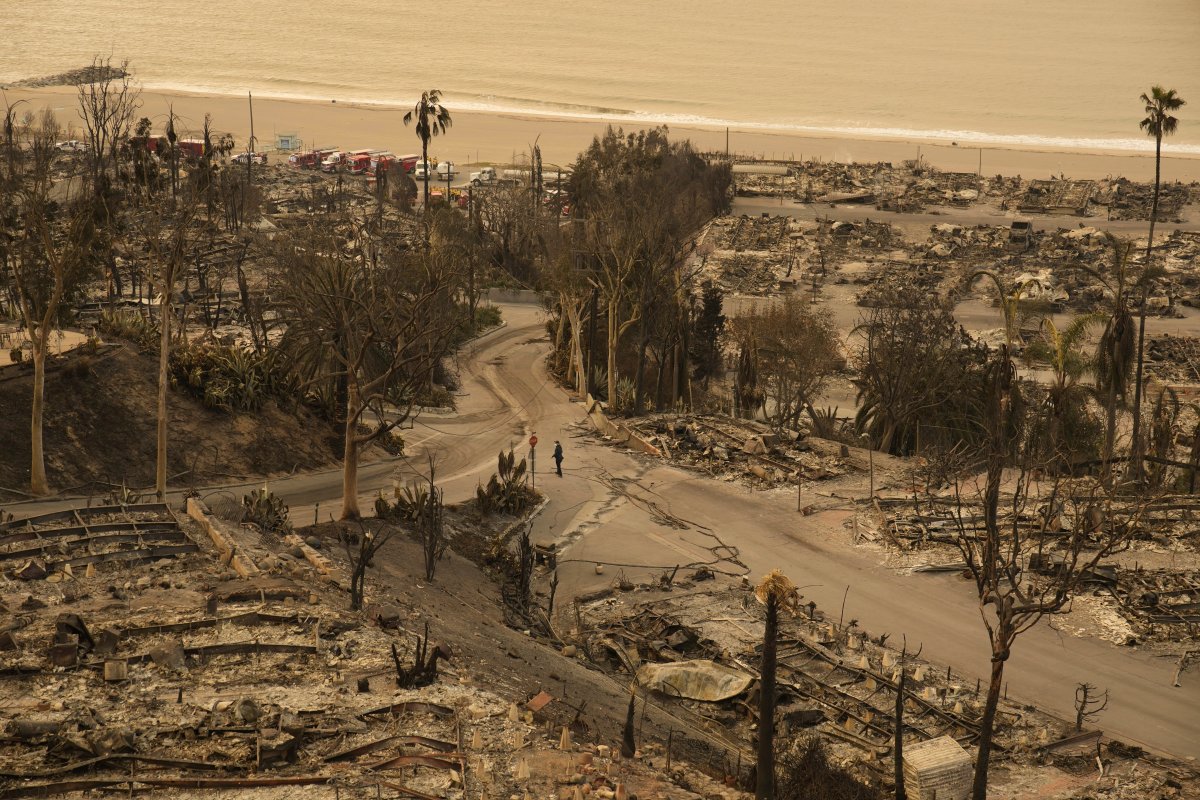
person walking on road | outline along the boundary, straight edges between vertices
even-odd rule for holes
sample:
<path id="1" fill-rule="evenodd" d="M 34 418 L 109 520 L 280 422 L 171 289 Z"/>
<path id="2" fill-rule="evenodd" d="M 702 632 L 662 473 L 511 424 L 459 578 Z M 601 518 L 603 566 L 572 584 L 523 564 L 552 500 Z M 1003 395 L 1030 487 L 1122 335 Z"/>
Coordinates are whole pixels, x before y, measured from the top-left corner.
<path id="1" fill-rule="evenodd" d="M 564 457 L 562 445 L 558 440 L 556 440 L 553 454 L 553 458 L 556 464 L 556 472 L 559 477 L 562 477 L 562 462 Z"/>

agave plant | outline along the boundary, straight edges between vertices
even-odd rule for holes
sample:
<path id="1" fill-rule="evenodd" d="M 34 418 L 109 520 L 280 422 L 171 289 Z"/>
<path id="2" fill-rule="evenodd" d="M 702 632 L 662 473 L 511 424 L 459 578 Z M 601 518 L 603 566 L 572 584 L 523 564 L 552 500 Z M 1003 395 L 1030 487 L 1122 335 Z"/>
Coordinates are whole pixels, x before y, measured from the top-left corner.
<path id="1" fill-rule="evenodd" d="M 826 439 L 836 439 L 841 431 L 842 425 L 837 416 L 838 407 L 827 407 L 823 409 L 818 409 L 809 405 L 808 410 L 811 421 L 811 432 L 814 437 Z"/>
<path id="2" fill-rule="evenodd" d="M 481 512 L 485 514 L 500 512 L 511 514 L 518 514 L 530 505 L 535 496 L 533 490 L 526 485 L 525 478 L 527 466 L 524 457 L 518 462 L 512 449 L 506 453 L 502 451 L 499 455 L 497 472 L 492 475 L 486 486 L 477 487 L 476 502 Z"/>
<path id="3" fill-rule="evenodd" d="M 258 525 L 263 531 L 276 533 L 282 535 L 292 531 L 288 507 L 280 498 L 264 486 L 243 497 L 244 520 Z"/>

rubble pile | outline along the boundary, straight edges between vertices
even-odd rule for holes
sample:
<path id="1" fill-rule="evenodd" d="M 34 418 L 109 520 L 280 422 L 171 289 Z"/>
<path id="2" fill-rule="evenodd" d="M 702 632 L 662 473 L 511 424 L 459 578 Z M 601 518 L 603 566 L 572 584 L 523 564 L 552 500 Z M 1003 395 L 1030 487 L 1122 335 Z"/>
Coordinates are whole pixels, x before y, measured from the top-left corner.
<path id="1" fill-rule="evenodd" d="M 1184 558 L 1179 569 L 1147 568 L 1140 563 L 1165 552 L 1188 556 L 1200 552 L 1200 530 L 1195 523 L 1200 505 L 1192 496 L 1165 496 L 1147 504 L 1141 515 L 1139 528 L 1124 555 L 1096 567 L 1083 576 L 1081 600 L 1087 608 L 1088 625 L 1063 626 L 1081 635 L 1099 635 L 1122 646 L 1147 645 L 1170 654 L 1200 637 L 1200 572 L 1191 567 L 1195 558 Z M 880 498 L 877 503 L 881 513 L 877 530 L 858 529 L 861 538 L 887 544 L 906 556 L 901 560 L 916 572 L 960 572 L 965 568 L 955 542 L 964 531 L 969 535 L 982 528 L 982 516 L 974 509 L 965 509 L 960 521 L 951 500 L 915 503 L 911 495 L 906 498 Z M 1033 508 L 1007 522 L 1030 535 L 1043 527 L 1042 511 Z M 1054 557 L 1032 559 L 1028 568 L 1035 573 L 1052 577 L 1060 564 Z"/>
<path id="2" fill-rule="evenodd" d="M 810 249 L 802 237 L 802 226 L 786 217 L 752 217 L 743 215 L 739 217 L 723 217 L 714 221 L 707 231 L 701 266 L 705 278 L 712 280 L 725 291 L 753 295 L 772 294 L 780 288 L 782 282 L 799 275 L 803 259 Z"/>
<path id="3" fill-rule="evenodd" d="M 1095 181 L 1081 180 L 1052 179 L 1050 180 L 1030 180 L 1026 186 L 1024 194 L 1017 203 L 1017 209 L 1023 213 L 1088 215 L 1096 187 Z"/>
<path id="4" fill-rule="evenodd" d="M 787 174 L 747 173 L 739 173 L 735 175 L 735 189 L 736 195 L 746 197 L 777 197 L 781 196 L 790 197 L 795 196 L 800 192 L 801 181 L 796 175 L 794 169 L 789 168 Z"/>
<path id="5" fill-rule="evenodd" d="M 1106 583 L 1106 587 L 1116 599 L 1121 613 L 1132 625 L 1142 640 L 1176 643 L 1186 639 L 1193 641 L 1200 640 L 1200 571 L 1192 570 L 1181 571 L 1132 569 L 1117 571 Z"/>
<path id="6" fill-rule="evenodd" d="M 588 743 L 582 705 L 542 692 L 499 695 L 507 681 L 473 681 L 474 663 L 435 643 L 412 623 L 422 612 L 380 600 L 358 613 L 346 610 L 347 575 L 319 536 L 263 534 L 256 527 L 225 524 L 192 499 L 186 517 L 161 504 L 76 509 L 0 525 L 0 682 L 6 701 L 0 708 L 0 798 L 37 797 L 84 791 L 161 792 L 166 796 L 308 797 L 313 792 L 436 798 L 512 795 L 623 797 L 740 800 L 745 794 L 710 779 L 679 757 L 688 753 L 677 739 L 674 765 L 664 770 L 662 746 L 648 742 L 627 758 L 610 746 Z M 427 655 L 421 681 L 404 683 L 421 651 Z"/>
<path id="7" fill-rule="evenodd" d="M 861 222 L 818 220 L 816 226 L 803 224 L 784 216 L 720 217 L 708 229 L 702 255 L 694 256 L 704 278 L 713 281 L 726 292 L 752 296 L 767 296 L 808 287 L 810 281 L 836 280 L 839 284 L 855 280 L 877 268 L 876 264 L 908 259 L 907 246 L 900 231 L 888 223 L 866 220 Z"/>
<path id="8" fill-rule="evenodd" d="M 945 206 L 968 207 L 981 199 L 985 192 L 986 181 L 974 173 L 942 172 L 927 168 L 922 176 L 906 186 L 903 194 L 895 198 L 882 199 L 878 205 L 880 209 L 909 212 L 922 210 L 929 206 Z"/>
<path id="9" fill-rule="evenodd" d="M 1150 220 L 1153 201 L 1153 184 L 1135 183 L 1122 178 L 1112 182 L 1111 190 L 1112 198 L 1109 208 L 1110 218 L 1116 220 Z M 1157 222 L 1182 222 L 1181 215 L 1183 207 L 1200 199 L 1200 185 L 1174 183 L 1161 185 Z"/>
<path id="10" fill-rule="evenodd" d="M 788 217 L 754 217 L 743 215 L 739 217 L 728 217 L 715 221 L 712 236 L 712 243 L 717 250 L 745 251 L 769 251 L 789 245 L 789 234 L 793 229 Z"/>
<path id="11" fill-rule="evenodd" d="M 754 421 L 704 415 L 681 416 L 670 414 L 654 414 L 633 421 L 633 428 L 641 437 L 657 447 L 676 464 L 700 470 L 727 480 L 739 480 L 760 488 L 794 484 L 798 474 L 806 481 L 825 481 L 858 471 L 861 465 L 832 441 L 810 439 L 788 442 L 768 427 Z"/>
<path id="12" fill-rule="evenodd" d="M 1136 183 L 1120 177 L 1101 180 L 1072 180 L 1062 176 L 1040 179 L 1000 176 L 984 177 L 972 172 L 944 172 L 914 159 L 895 165 L 888 163 L 840 163 L 808 160 L 803 162 L 777 161 L 738 161 L 742 165 L 769 165 L 774 173 L 786 168 L 786 174 L 740 172 L 734 177 L 738 196 L 787 197 L 802 203 L 871 204 L 880 210 L 914 213 L 933 207 L 969 207 L 978 203 L 994 205 L 1001 211 L 1013 209 L 1032 214 L 1089 216 L 1104 215 L 1113 220 L 1149 220 L 1154 184 Z M 1174 184 L 1161 186 L 1158 221 L 1181 223 L 1185 206 L 1200 201 L 1200 184 Z"/>
<path id="13" fill-rule="evenodd" d="M 1188 337 L 1180 337 L 1163 334 L 1153 336 L 1148 336 L 1145 343 L 1145 368 L 1148 374 L 1162 381 L 1174 384 L 1200 384 L 1200 340 Z"/>
<path id="14" fill-rule="evenodd" d="M 663 705 L 682 721 L 707 723 L 707 728 L 730 740 L 730 752 L 745 752 L 758 726 L 753 680 L 761 657 L 764 612 L 745 582 L 739 584 L 698 574 L 685 582 L 666 576 L 651 586 L 619 585 L 580 606 L 585 654 L 601 669 L 623 682 L 634 680 L 651 702 Z M 842 762 L 877 780 L 890 778 L 899 672 L 905 669 L 904 739 L 906 746 L 949 735 L 968 748 L 977 738 L 985 688 L 979 681 L 888 646 L 851 622 L 842 625 L 808 602 L 793 615 L 781 615 L 778 644 L 776 733 L 788 742 L 804 736 L 819 735 Z M 1034 708 L 1001 700 L 993 756 L 1007 766 L 1008 781 L 1050 785 L 1062 780 L 1062 771 L 1094 773 L 1100 730 L 1076 734 L 1073 725 Z M 1195 769 L 1177 762 L 1159 760 L 1117 741 L 1106 743 L 1106 757 L 1119 780 L 1102 783 L 1089 781 L 1086 797 L 1122 797 L 1108 792 L 1121 784 L 1151 788 L 1195 779 Z M 1081 752 L 1090 759 L 1090 767 L 1077 764 Z"/>
<path id="15" fill-rule="evenodd" d="M 1007 225 L 961 225 L 947 222 L 930 225 L 928 237 L 921 241 L 909 240 L 892 224 L 867 220 L 855 222 L 818 219 L 816 225 L 766 215 L 718 218 L 709 228 L 702 255 L 694 255 L 702 274 L 729 293 L 761 296 L 807 289 L 809 279 L 868 285 L 894 280 L 917 283 L 929 290 L 956 298 L 963 290 L 969 277 L 984 269 L 995 272 L 1007 286 L 1020 284 L 1024 298 L 1048 302 L 1053 310 L 1093 311 L 1106 306 L 1106 289 L 1080 265 L 1107 275 L 1111 268 L 1112 248 L 1102 230 L 1089 226 L 1037 230 L 1024 221 Z M 1175 231 L 1159 239 L 1155 249 L 1166 271 L 1148 302 L 1149 314 L 1179 316 L 1177 305 L 1200 307 L 1200 233 Z M 991 297 L 995 288 L 978 281 L 974 291 Z"/>
<path id="16" fill-rule="evenodd" d="M 41 793 L 136 784 L 151 787 L 222 788 L 314 785 L 361 776 L 367 770 L 418 764 L 430 768 L 414 780 L 415 787 L 434 792 L 464 767 L 456 733 L 459 697 L 437 686 L 421 693 L 392 694 L 388 654 L 395 637 L 357 615 L 333 610 L 325 562 L 307 543 L 293 544 L 270 556 L 259 547 L 217 559 L 200 528 L 189 519 L 181 523 L 166 506 L 74 510 L 0 528 L 0 565 L 30 557 L 25 566 L 7 571 L 2 602 L 8 611 L 0 642 L 0 676 L 12 701 L 1 714 L 0 772 L 8 783 Z M 63 551 L 96 553 L 61 560 Z M 40 563 L 34 549 L 55 555 Z M 86 776 L 86 788 L 72 782 Z"/>

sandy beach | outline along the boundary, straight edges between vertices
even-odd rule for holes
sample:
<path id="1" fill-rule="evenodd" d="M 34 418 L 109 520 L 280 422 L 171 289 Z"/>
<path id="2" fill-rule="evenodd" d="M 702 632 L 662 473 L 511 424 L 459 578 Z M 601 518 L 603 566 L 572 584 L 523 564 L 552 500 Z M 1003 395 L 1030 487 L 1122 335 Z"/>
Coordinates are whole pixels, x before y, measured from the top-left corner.
<path id="1" fill-rule="evenodd" d="M 818 159 L 846 162 L 902 161 L 920 156 L 940 170 L 1040 177 L 1064 174 L 1077 180 L 1121 176 L 1142 182 L 1154 179 L 1154 155 L 1123 152 L 955 146 L 933 141 L 842 138 L 758 130 L 673 125 L 671 131 L 674 137 L 690 139 L 700 150 L 721 151 L 728 145 L 732 153 L 782 159 Z M 466 166 L 476 163 L 510 163 L 537 141 L 547 164 L 567 164 L 610 124 L 634 131 L 652 124 L 628 119 L 584 119 L 504 113 L 456 112 L 447 100 L 455 122 L 446 135 L 435 138 L 430 155 Z M 404 107 L 281 99 L 255 98 L 254 103 L 255 133 L 262 149 L 271 149 L 276 133 L 298 133 L 306 147 L 387 148 L 397 152 L 418 152 L 419 144 L 412 129 L 403 126 Z M 232 133 L 241 146 L 250 130 L 246 98 L 229 96 L 143 91 L 141 116 L 150 117 L 160 132 L 172 105 L 185 132 L 199 133 L 206 113 L 211 114 L 214 130 Z M 53 108 L 63 125 L 79 125 L 74 87 L 5 90 L 8 104 L 26 101 L 25 108 Z M 1163 181 L 1200 181 L 1200 157 L 1163 156 Z"/>

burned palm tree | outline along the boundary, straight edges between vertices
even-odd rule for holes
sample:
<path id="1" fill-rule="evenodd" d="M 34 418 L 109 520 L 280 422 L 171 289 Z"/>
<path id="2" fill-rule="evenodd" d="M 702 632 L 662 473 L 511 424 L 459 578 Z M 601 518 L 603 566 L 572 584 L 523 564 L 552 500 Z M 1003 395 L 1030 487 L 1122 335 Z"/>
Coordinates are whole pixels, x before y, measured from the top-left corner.
<path id="1" fill-rule="evenodd" d="M 1097 394 L 1106 410 L 1106 422 L 1104 446 L 1102 456 L 1104 461 L 1103 474 L 1106 480 L 1110 474 L 1115 444 L 1116 414 L 1118 403 L 1125 404 L 1135 353 L 1134 326 L 1130 306 L 1132 290 L 1145 284 L 1154 274 L 1146 267 L 1136 276 L 1131 274 L 1129 261 L 1133 248 L 1132 242 L 1105 234 L 1112 249 L 1112 261 L 1107 275 L 1079 264 L 1074 267 L 1089 275 L 1106 289 L 1108 306 L 1102 313 L 1105 323 L 1097 348 L 1094 368 Z"/>
<path id="2" fill-rule="evenodd" d="M 1170 114 L 1185 105 L 1185 101 L 1179 97 L 1174 89 L 1164 89 L 1156 84 L 1148 94 L 1140 95 L 1147 116 L 1139 123 L 1139 127 L 1155 139 L 1156 152 L 1155 169 L 1155 179 L 1145 260 L 1145 267 L 1148 271 L 1152 264 L 1152 249 L 1161 188 L 1161 150 L 1163 137 L 1171 135 L 1177 130 L 1178 120 Z M 1139 308 L 1136 371 L 1134 393 L 1132 453 L 1134 474 L 1140 477 L 1142 473 L 1142 457 L 1141 408 L 1144 353 L 1145 312 L 1148 290 L 1147 284 L 1142 287 Z"/>
<path id="3" fill-rule="evenodd" d="M 402 121 L 407 126 L 415 121 L 415 132 L 421 142 L 423 162 L 428 170 L 428 149 L 430 140 L 436 135 L 443 134 L 452 124 L 452 118 L 447 109 L 441 105 L 441 94 L 439 89 L 431 89 L 423 92 L 412 111 L 406 113 Z M 424 204 L 427 212 L 430 200 L 429 176 L 428 171 L 424 183 Z"/>
<path id="4" fill-rule="evenodd" d="M 798 604 L 800 596 L 796 586 L 778 570 L 773 570 L 761 580 L 755 589 L 755 597 L 766 606 L 766 615 L 762 658 L 760 672 L 760 688 L 756 794 L 756 800 L 773 800 L 775 796 L 775 755 L 774 750 L 778 616 L 780 610 L 794 610 Z"/>

